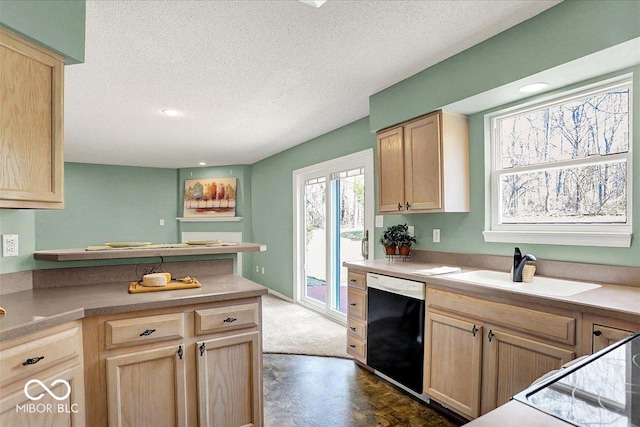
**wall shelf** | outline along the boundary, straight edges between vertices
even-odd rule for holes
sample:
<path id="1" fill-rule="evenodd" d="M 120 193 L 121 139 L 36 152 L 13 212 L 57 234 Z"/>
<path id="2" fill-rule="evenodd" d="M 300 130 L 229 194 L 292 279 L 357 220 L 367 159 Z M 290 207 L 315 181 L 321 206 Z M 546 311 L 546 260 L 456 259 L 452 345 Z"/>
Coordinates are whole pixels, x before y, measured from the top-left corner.
<path id="1" fill-rule="evenodd" d="M 180 222 L 233 222 L 240 221 L 244 219 L 244 217 L 239 217 L 228 217 L 206 218 L 195 218 L 177 217 L 176 219 Z"/>

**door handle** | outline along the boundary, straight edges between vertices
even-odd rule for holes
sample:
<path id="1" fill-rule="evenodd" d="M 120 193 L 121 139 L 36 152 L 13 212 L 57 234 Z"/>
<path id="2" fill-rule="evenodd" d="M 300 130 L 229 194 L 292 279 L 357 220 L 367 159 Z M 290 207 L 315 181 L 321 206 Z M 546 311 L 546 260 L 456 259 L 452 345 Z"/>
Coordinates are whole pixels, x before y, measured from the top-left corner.
<path id="1" fill-rule="evenodd" d="M 369 254 L 368 251 L 368 247 L 369 231 L 365 229 L 364 233 L 364 237 L 361 241 L 361 254 L 364 260 L 368 259 Z"/>

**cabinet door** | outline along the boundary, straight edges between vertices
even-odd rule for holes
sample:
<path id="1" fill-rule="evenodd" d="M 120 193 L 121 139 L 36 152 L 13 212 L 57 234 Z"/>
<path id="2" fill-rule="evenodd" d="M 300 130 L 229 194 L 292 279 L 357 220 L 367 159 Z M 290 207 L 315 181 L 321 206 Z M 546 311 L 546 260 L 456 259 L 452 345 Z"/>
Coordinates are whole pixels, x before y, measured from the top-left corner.
<path id="1" fill-rule="evenodd" d="M 15 384 L 21 385 L 12 393 L 6 394 L 0 389 L 0 426 L 24 427 L 43 426 L 58 427 L 85 426 L 84 383 L 82 366 L 78 365 L 72 368 L 58 372 L 53 368 L 40 373 L 29 380 L 19 381 Z M 31 382 L 25 394 L 24 386 L 31 380 L 38 380 Z"/>
<path id="2" fill-rule="evenodd" d="M 0 30 L 0 134 L 0 208 L 63 208 L 63 126 L 62 122 L 63 92 L 63 59 L 4 30 Z"/>
<path id="3" fill-rule="evenodd" d="M 403 140 L 403 129 L 401 126 L 379 133 L 377 137 L 378 189 L 378 194 L 379 212 L 384 213 L 395 213 L 405 209 L 404 147 Z"/>
<path id="4" fill-rule="evenodd" d="M 409 123 L 404 126 L 404 135 L 405 149 L 404 153 L 405 187 L 405 196 L 409 211 L 437 210 L 442 208 L 442 162 L 440 124 L 440 114 L 433 114 L 423 118 Z"/>
<path id="5" fill-rule="evenodd" d="M 594 323 L 592 327 L 592 352 L 595 353 L 615 343 L 632 334 L 633 331 L 611 327 Z"/>
<path id="6" fill-rule="evenodd" d="M 559 369 L 562 365 L 575 358 L 575 352 L 552 345 L 547 344 L 502 331 L 491 329 L 487 335 L 485 346 L 485 356 L 488 361 L 485 379 L 487 383 L 485 401 L 483 401 L 483 413 L 493 409 L 507 402 L 514 395 L 531 385 L 534 381 L 550 371 Z"/>
<path id="7" fill-rule="evenodd" d="M 424 393 L 441 403 L 470 418 L 474 418 L 479 415 L 480 401 L 480 386 L 482 362 L 482 354 L 483 328 L 477 324 L 429 311 L 426 316 L 425 345 Z"/>
<path id="8" fill-rule="evenodd" d="M 219 427 L 262 426 L 263 422 L 262 405 L 262 378 L 261 374 L 262 352 L 260 344 L 260 335 L 258 331 L 197 342 L 197 365 L 199 426 Z"/>
<path id="9" fill-rule="evenodd" d="M 108 413 L 109 427 L 140 426 L 187 426 L 186 407 L 186 394 L 184 356 L 184 347 L 177 345 L 150 350 L 134 352 L 106 358 L 107 374 Z"/>

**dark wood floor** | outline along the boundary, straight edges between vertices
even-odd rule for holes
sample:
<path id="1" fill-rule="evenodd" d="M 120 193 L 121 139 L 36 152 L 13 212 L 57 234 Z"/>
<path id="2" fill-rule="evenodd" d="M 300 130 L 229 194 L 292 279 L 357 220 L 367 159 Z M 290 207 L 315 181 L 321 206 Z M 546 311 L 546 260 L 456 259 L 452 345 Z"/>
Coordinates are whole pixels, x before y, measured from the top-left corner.
<path id="1" fill-rule="evenodd" d="M 264 354 L 264 385 L 265 427 L 300 427 L 421 426 L 455 427 L 460 425 L 382 379 L 358 366 L 351 360 L 334 358 L 292 355 Z"/>

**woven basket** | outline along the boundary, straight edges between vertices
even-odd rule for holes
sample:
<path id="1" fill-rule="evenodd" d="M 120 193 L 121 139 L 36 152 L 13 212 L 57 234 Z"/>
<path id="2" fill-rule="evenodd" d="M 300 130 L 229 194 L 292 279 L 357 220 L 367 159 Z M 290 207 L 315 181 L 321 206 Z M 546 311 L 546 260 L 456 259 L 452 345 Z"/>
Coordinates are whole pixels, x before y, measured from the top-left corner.
<path id="1" fill-rule="evenodd" d="M 536 268 L 536 266 L 532 264 L 528 264 L 523 267 L 522 276 L 522 281 L 528 283 L 532 281 L 535 274 Z"/>

